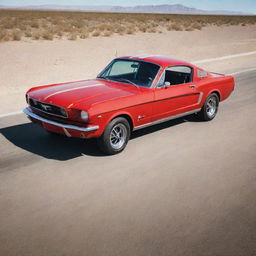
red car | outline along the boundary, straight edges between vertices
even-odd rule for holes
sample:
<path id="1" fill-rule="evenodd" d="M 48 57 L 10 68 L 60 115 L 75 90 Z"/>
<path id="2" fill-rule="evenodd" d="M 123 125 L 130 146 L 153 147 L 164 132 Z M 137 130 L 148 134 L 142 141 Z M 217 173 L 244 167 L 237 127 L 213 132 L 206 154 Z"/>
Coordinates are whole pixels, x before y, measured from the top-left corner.
<path id="1" fill-rule="evenodd" d="M 121 152 L 126 146 L 132 131 L 194 113 L 204 121 L 212 120 L 217 114 L 219 102 L 224 100 L 234 91 L 234 78 L 223 74 L 211 73 L 184 61 L 162 56 L 152 55 L 148 56 L 127 56 L 114 59 L 95 79 L 58 84 L 54 84 L 31 88 L 26 94 L 26 99 L 29 106 L 23 111 L 32 121 L 41 125 L 49 132 L 63 134 L 69 137 L 92 138 L 97 138 L 100 147 L 106 154 L 115 154 Z"/>

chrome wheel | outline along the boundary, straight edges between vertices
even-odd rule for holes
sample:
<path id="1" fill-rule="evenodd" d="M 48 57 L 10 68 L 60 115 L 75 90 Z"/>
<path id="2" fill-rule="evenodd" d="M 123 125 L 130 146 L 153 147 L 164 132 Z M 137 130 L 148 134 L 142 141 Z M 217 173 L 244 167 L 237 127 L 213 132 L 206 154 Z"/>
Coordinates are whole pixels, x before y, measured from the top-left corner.
<path id="1" fill-rule="evenodd" d="M 209 118 L 213 118 L 215 115 L 217 111 L 217 100 L 215 96 L 213 96 L 209 98 L 206 104 L 206 111 L 207 115 Z"/>
<path id="2" fill-rule="evenodd" d="M 127 139 L 127 129 L 125 125 L 121 123 L 117 123 L 112 129 L 110 133 L 110 141 L 111 147 L 117 150 L 121 148 L 122 148 L 125 143 Z"/>

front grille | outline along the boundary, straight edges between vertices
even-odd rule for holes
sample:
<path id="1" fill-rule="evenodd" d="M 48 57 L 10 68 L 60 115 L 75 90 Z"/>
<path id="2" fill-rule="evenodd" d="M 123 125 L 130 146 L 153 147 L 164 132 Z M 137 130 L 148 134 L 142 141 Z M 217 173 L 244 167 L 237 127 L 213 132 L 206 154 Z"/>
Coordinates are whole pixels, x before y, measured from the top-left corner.
<path id="1" fill-rule="evenodd" d="M 58 116 L 62 117 L 67 118 L 67 113 L 65 109 L 64 108 L 53 105 L 47 103 L 43 103 L 39 101 L 29 98 L 29 102 L 30 106 L 38 110 L 51 115 Z"/>
<path id="2" fill-rule="evenodd" d="M 57 123 L 68 124 L 78 126 L 84 127 L 85 125 L 86 124 L 73 120 L 69 120 L 71 119 L 56 116 L 49 114 L 48 114 L 37 109 L 32 107 L 32 109 L 33 113 L 34 113 L 44 118 L 49 120 L 59 122 Z"/>

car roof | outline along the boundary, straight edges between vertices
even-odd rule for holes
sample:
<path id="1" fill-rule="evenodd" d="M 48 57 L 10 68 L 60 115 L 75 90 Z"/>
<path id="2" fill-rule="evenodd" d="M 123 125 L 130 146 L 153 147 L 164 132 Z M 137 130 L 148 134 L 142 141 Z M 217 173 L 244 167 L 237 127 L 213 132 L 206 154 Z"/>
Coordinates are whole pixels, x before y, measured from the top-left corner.
<path id="1" fill-rule="evenodd" d="M 140 60 L 149 62 L 157 64 L 164 68 L 169 66 L 178 65 L 182 65 L 194 67 L 193 66 L 192 64 L 185 61 L 170 57 L 159 55 L 139 55 L 137 56 L 125 56 L 117 58 L 119 59 L 129 59 Z"/>

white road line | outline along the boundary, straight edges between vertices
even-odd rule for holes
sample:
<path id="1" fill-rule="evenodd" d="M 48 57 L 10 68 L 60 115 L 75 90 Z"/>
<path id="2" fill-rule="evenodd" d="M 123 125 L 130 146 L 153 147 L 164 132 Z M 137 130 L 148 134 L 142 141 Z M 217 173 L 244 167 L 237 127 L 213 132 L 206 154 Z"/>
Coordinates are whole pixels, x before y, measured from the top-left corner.
<path id="1" fill-rule="evenodd" d="M 239 57 L 247 56 L 251 55 L 256 54 L 256 51 L 251 51 L 253 52 L 250 52 L 238 54 L 231 55 L 214 58 L 212 58 L 201 60 L 191 62 L 195 64 L 203 63 L 212 62 L 216 61 L 229 59 Z M 0 118 L 2 118 L 15 115 L 20 114 L 23 112 L 21 111 L 16 111 L 18 112 L 13 112 L 0 115 Z M 236 72 L 227 75 L 236 75 L 242 73 L 253 71 L 256 71 L 256 68 L 250 68 L 252 69 L 248 69 Z"/>
<path id="2" fill-rule="evenodd" d="M 22 111 L 18 111 L 14 112 L 3 114 L 0 115 L 0 118 L 2 118 L 10 116 L 17 115 L 22 113 Z"/>
<path id="3" fill-rule="evenodd" d="M 216 61 L 229 59 L 239 57 L 247 56 L 251 55 L 256 54 L 256 51 L 251 51 L 253 52 L 242 53 L 238 54 L 230 55 L 214 58 L 205 59 L 203 60 L 193 61 L 193 63 L 198 64 L 210 62 L 212 62 Z"/>
<path id="4" fill-rule="evenodd" d="M 238 74 L 252 71 L 256 71 L 256 68 L 251 68 L 249 69 L 248 69 L 236 72 L 229 74 L 227 75 L 232 75 L 233 76 Z"/>

